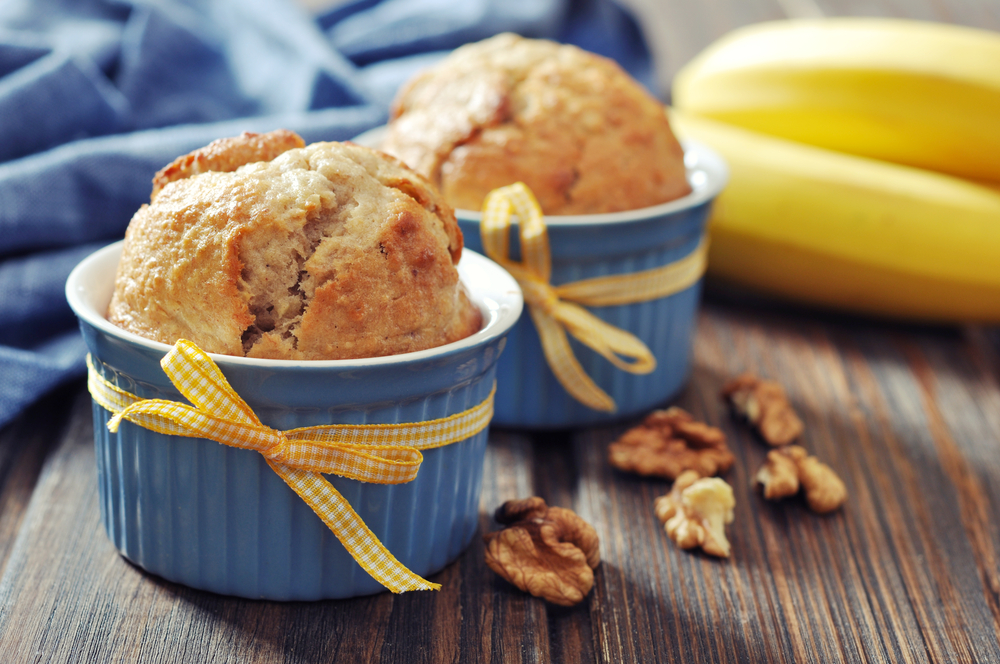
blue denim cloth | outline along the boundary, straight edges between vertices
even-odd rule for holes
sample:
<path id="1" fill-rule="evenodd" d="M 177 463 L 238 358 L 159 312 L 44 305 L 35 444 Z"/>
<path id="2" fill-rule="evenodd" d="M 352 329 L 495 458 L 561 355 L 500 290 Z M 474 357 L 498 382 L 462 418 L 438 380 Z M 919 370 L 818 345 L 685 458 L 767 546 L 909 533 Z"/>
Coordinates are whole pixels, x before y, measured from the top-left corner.
<path id="1" fill-rule="evenodd" d="M 386 121 L 388 105 L 401 82 L 459 45 L 506 31 L 572 43 L 615 59 L 649 88 L 654 80 L 648 49 L 634 20 L 611 0 L 355 0 L 315 18 L 290 0 L 6 0 L 0 4 L 0 427 L 52 387 L 83 374 L 85 349 L 62 291 L 70 269 L 94 249 L 121 238 L 134 211 L 149 198 L 152 175 L 175 157 L 222 137 L 283 127 L 299 132 L 307 142 L 346 139 Z"/>

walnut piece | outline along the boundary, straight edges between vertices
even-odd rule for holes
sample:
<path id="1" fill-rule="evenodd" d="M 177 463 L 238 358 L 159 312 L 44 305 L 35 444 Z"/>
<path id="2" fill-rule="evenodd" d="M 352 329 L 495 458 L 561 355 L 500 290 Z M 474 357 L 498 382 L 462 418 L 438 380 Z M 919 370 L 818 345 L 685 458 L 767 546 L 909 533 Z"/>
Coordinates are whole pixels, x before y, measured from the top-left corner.
<path id="1" fill-rule="evenodd" d="M 486 545 L 485 558 L 487 565 L 502 577 L 524 591 L 558 605 L 569 606 L 579 603 L 591 590 L 594 580 L 593 571 L 600 562 L 599 539 L 594 528 L 570 510 L 558 507 L 549 507 L 541 497 L 506 502 L 496 511 L 495 518 L 505 529 L 483 535 Z"/>
<path id="2" fill-rule="evenodd" d="M 725 525 L 733 521 L 735 501 L 732 489 L 724 480 L 717 478 L 701 478 L 696 471 L 688 470 L 678 476 L 669 494 L 655 499 L 654 508 L 657 518 L 664 523 L 667 535 L 683 549 L 699 547 L 707 554 L 727 558 L 732 550 L 725 534 Z"/>
<path id="3" fill-rule="evenodd" d="M 814 456 L 809 456 L 805 449 L 795 444 L 769 452 L 765 462 L 756 475 L 756 481 L 763 486 L 764 497 L 769 500 L 778 500 L 798 493 L 800 488 L 804 489 L 807 503 L 815 513 L 827 513 L 837 509 L 845 502 L 847 495 L 846 486 L 831 468 L 821 462 Z"/>
<path id="4" fill-rule="evenodd" d="M 804 429 L 803 423 L 790 404 L 782 386 L 775 381 L 763 380 L 751 374 L 744 374 L 728 382 L 722 389 L 722 397 L 728 400 L 736 412 L 750 422 L 766 442 L 773 446 L 780 446 L 789 444 L 801 435 Z"/>
<path id="5" fill-rule="evenodd" d="M 656 476 L 674 479 L 687 470 L 693 470 L 706 477 L 723 473 L 733 465 L 734 457 L 726 445 L 726 437 L 720 429 L 695 421 L 689 413 L 677 407 L 672 407 L 666 410 L 654 410 L 640 425 L 627 431 L 609 447 L 609 462 L 618 469 L 646 476 Z"/>
<path id="6" fill-rule="evenodd" d="M 772 500 L 779 500 L 797 494 L 800 488 L 798 469 L 794 460 L 782 449 L 770 451 L 765 461 L 756 475 L 756 482 L 762 485 L 765 499 Z"/>

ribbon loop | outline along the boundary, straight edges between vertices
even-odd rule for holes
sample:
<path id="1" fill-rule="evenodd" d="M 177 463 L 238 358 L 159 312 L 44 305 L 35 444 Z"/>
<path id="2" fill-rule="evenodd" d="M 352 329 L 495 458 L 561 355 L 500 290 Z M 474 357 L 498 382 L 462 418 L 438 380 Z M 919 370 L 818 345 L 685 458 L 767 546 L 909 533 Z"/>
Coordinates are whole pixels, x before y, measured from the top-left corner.
<path id="1" fill-rule="evenodd" d="M 260 421 L 246 403 L 231 387 L 215 363 L 195 343 L 181 338 L 161 361 L 161 367 L 174 385 L 197 409 L 209 409 L 217 413 L 221 419 L 238 421 L 248 425 L 261 425 Z"/>
<path id="2" fill-rule="evenodd" d="M 595 410 L 613 412 L 616 408 L 615 401 L 588 376 L 574 355 L 567 337 L 567 333 L 602 356 L 619 369 L 635 374 L 648 374 L 655 370 L 657 361 L 647 346 L 635 335 L 607 323 L 586 310 L 582 306 L 614 306 L 658 299 L 684 290 L 700 279 L 706 267 L 707 243 L 703 240 L 690 255 L 662 267 L 641 272 L 588 279 L 558 286 L 551 286 L 551 255 L 547 230 L 540 206 L 528 187 L 519 182 L 493 191 L 484 200 L 480 229 L 484 250 L 488 256 L 508 270 L 521 286 L 528 309 L 539 335 L 543 351 L 550 368 L 565 390 L 578 401 Z M 518 215 L 522 261 L 511 261 L 509 253 L 509 230 L 513 213 Z"/>
<path id="3" fill-rule="evenodd" d="M 573 397 L 591 409 L 613 413 L 615 407 L 613 399 L 597 386 L 586 373 L 574 354 L 568 340 L 566 330 L 553 318 L 529 306 L 529 312 L 538 332 L 543 351 L 550 368 L 563 386 Z"/>
<path id="4" fill-rule="evenodd" d="M 234 391 L 212 359 L 192 342 L 180 339 L 160 363 L 166 375 L 193 406 L 162 399 L 141 399 L 102 378 L 88 355 L 88 387 L 95 401 L 113 414 L 107 425 L 110 431 L 117 432 L 123 419 L 162 434 L 209 439 L 225 445 L 261 452 L 270 467 L 297 493 L 330 528 L 361 567 L 392 592 L 441 588 L 406 569 L 381 543 L 342 496 L 321 474 L 330 474 L 365 482 L 384 484 L 405 483 L 414 480 L 424 457 L 420 450 L 455 444 L 484 430 L 492 417 L 495 388 L 483 402 L 450 417 L 415 423 L 364 425 L 327 425 L 280 431 L 263 425 L 246 402 Z"/>

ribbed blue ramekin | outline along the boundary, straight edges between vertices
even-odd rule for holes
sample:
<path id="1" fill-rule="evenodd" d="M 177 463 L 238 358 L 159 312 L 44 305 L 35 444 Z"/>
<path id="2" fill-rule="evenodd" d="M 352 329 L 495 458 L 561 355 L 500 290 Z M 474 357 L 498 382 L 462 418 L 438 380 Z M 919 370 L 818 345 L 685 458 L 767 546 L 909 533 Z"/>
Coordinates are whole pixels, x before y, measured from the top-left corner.
<path id="1" fill-rule="evenodd" d="M 660 299 L 628 305 L 589 308 L 598 318 L 638 336 L 649 348 L 658 362 L 654 372 L 639 376 L 619 370 L 601 356 L 571 338 L 571 345 L 584 370 L 617 402 L 616 413 L 594 411 L 574 400 L 561 386 L 545 361 L 539 338 L 530 316 L 524 316 L 511 332 L 508 345 L 496 371 L 498 386 L 494 424 L 514 427 L 541 428 L 572 427 L 615 420 L 646 412 L 665 403 L 682 388 L 690 372 L 691 344 L 701 292 L 701 280 L 684 291 Z M 680 259 L 693 252 L 705 235 L 710 206 L 727 181 L 729 171 L 721 157 L 700 143 L 685 142 L 685 161 L 692 192 L 684 198 L 653 207 L 619 213 L 571 216 L 545 216 L 552 253 L 552 285 L 559 285 L 583 279 L 655 269 Z M 457 209 L 456 213 L 468 247 L 482 252 L 479 229 L 480 213 Z M 511 232 L 512 258 L 520 260 L 516 227 Z"/>
<path id="2" fill-rule="evenodd" d="M 531 318 L 525 315 L 510 333 L 509 342 L 497 370 L 496 425 L 535 429 L 575 427 L 626 418 L 663 405 L 682 388 L 690 373 L 691 344 L 701 292 L 701 280 L 684 291 L 658 300 L 627 305 L 589 309 L 598 317 L 639 337 L 658 360 L 655 372 L 643 376 L 620 371 L 595 352 L 571 339 L 571 346 L 584 369 L 615 401 L 618 409 L 612 413 L 594 411 L 571 398 L 548 368 Z M 586 278 L 633 272 L 660 267 L 690 254 L 705 235 L 711 205 L 728 180 L 728 167 L 717 153 L 696 141 L 684 141 L 685 163 L 692 193 L 680 199 L 661 205 L 619 213 L 569 216 L 545 216 L 552 252 L 552 285 L 559 285 Z M 479 228 L 480 212 L 459 209 L 455 211 L 468 248 L 482 252 Z M 356 143 L 378 148 L 385 134 L 385 127 L 378 127 L 353 138 Z M 511 257 L 520 260 L 516 227 L 511 233 Z"/>
<path id="3" fill-rule="evenodd" d="M 174 582 L 222 594 L 277 600 L 316 600 L 366 595 L 384 590 L 351 557 L 324 524 L 268 466 L 260 454 L 206 440 L 162 435 L 124 421 L 115 435 L 105 427 L 112 414 L 94 404 L 94 426 L 102 520 L 111 540 L 123 555 L 146 570 Z M 458 271 L 484 316 L 484 329 L 463 341 L 416 353 L 362 360 L 306 362 L 263 360 L 211 355 L 231 385 L 267 426 L 283 430 L 311 425 L 416 422 L 453 415 L 484 401 L 493 386 L 497 360 L 522 307 L 520 289 L 503 269 L 474 252 L 465 252 Z M 375 485 L 337 477 L 327 477 L 385 546 L 407 567 L 423 577 L 435 573 L 457 557 L 476 532 L 487 430 L 459 443 L 426 451 L 416 480 L 400 485 Z M 119 242 L 97 252 L 78 265 L 67 282 L 67 292 L 98 372 L 115 385 L 141 397 L 184 401 L 158 366 L 169 347 L 120 330 L 104 319 L 121 247 Z"/>

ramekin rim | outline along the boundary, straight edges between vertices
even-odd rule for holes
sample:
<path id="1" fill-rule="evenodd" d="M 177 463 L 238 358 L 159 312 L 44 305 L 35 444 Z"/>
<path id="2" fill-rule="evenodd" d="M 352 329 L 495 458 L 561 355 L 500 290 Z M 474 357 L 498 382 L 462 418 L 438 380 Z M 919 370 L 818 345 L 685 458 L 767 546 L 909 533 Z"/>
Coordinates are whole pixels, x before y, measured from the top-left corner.
<path id="1" fill-rule="evenodd" d="M 518 320 L 523 309 L 523 295 L 516 281 L 496 263 L 475 251 L 464 248 L 462 262 L 469 256 L 476 266 L 470 269 L 485 269 L 495 273 L 492 277 L 499 281 L 493 291 L 502 293 L 504 300 L 498 301 L 465 284 L 472 300 L 483 314 L 484 324 L 480 330 L 467 337 L 451 343 L 419 351 L 378 357 L 335 360 L 286 360 L 251 358 L 214 353 L 207 353 L 220 366 L 258 367 L 262 369 L 347 369 L 411 363 L 441 358 L 486 344 L 507 333 Z M 92 252 L 74 267 L 66 281 L 65 295 L 72 310 L 77 317 L 102 333 L 128 343 L 165 354 L 170 350 L 171 345 L 148 339 L 115 326 L 83 298 L 88 289 L 81 282 L 88 271 L 95 269 L 95 264 L 113 254 L 119 254 L 124 241 L 120 240 Z M 469 269 L 459 264 L 460 274 Z"/>

